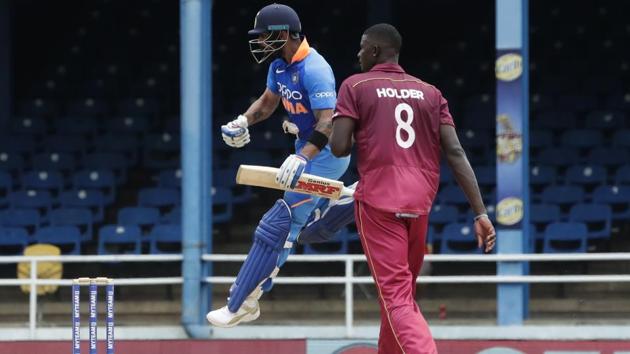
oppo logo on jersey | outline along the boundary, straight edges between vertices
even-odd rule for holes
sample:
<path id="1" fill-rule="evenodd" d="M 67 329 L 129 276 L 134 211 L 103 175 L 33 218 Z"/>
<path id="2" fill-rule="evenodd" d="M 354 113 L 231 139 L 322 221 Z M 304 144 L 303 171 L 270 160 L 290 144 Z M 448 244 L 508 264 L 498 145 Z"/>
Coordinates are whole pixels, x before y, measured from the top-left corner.
<path id="1" fill-rule="evenodd" d="M 294 103 L 290 101 L 293 100 L 298 101 L 302 100 L 303 96 L 301 92 L 297 91 L 290 90 L 287 86 L 279 82 L 277 82 L 279 92 L 282 98 L 283 105 L 288 113 L 293 114 L 302 114 L 309 113 L 308 109 L 300 102 L 296 102 Z"/>
<path id="2" fill-rule="evenodd" d="M 318 92 L 313 95 L 317 98 L 333 98 L 335 97 L 335 93 L 333 92 L 327 91 L 329 92 Z"/>
<path id="3" fill-rule="evenodd" d="M 278 90 L 280 94 L 283 98 L 297 100 L 302 100 L 303 97 L 300 91 L 293 91 L 291 90 L 285 85 L 279 82 L 277 82 L 278 88 Z"/>
<path id="4" fill-rule="evenodd" d="M 424 100 L 424 95 L 422 91 L 413 89 L 402 89 L 398 90 L 393 88 L 377 88 L 376 91 L 378 98 L 382 98 L 384 97 L 389 98 L 393 98 L 406 99 L 404 98 L 420 99 Z"/>

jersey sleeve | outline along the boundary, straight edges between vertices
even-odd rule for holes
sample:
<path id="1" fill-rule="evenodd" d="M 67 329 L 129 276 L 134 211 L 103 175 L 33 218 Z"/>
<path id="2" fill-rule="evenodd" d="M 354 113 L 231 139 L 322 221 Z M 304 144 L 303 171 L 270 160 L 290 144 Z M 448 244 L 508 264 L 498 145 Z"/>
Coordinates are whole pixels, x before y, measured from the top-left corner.
<path id="1" fill-rule="evenodd" d="M 343 116 L 348 117 L 355 119 L 359 119 L 359 117 L 356 100 L 355 101 L 354 93 L 347 79 L 342 84 L 340 88 L 337 103 L 333 117 L 334 118 Z"/>
<path id="2" fill-rule="evenodd" d="M 450 125 L 454 127 L 455 127 L 455 124 L 449 109 L 447 100 L 440 94 L 439 96 L 440 98 L 440 109 L 439 107 L 440 123 L 442 125 Z"/>
<path id="3" fill-rule="evenodd" d="M 334 109 L 336 103 L 335 80 L 334 75 L 330 66 L 318 64 L 313 66 L 306 65 L 303 73 L 304 87 L 308 95 L 311 108 L 314 109 Z"/>
<path id="4" fill-rule="evenodd" d="M 270 91 L 277 95 L 279 95 L 279 93 L 278 88 L 276 83 L 275 72 L 276 63 L 274 60 L 269 66 L 269 70 L 268 70 L 266 86 Z"/>

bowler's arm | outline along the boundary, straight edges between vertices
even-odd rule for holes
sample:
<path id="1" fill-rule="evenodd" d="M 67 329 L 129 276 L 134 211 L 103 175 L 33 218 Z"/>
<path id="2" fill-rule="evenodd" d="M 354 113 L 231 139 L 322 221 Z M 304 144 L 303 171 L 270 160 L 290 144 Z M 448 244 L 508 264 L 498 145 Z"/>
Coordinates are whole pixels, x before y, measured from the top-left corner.
<path id="1" fill-rule="evenodd" d="M 333 156 L 342 157 L 347 156 L 350 154 L 352 147 L 352 138 L 355 128 L 355 119 L 343 116 L 337 116 L 332 124 L 332 131 L 329 142 Z"/>
<path id="2" fill-rule="evenodd" d="M 486 210 L 483 201 L 474 172 L 467 158 L 464 150 L 461 145 L 454 127 L 447 124 L 441 124 L 440 129 L 441 147 L 446 157 L 448 164 L 451 169 L 458 184 L 462 189 L 476 215 L 486 214 Z"/>

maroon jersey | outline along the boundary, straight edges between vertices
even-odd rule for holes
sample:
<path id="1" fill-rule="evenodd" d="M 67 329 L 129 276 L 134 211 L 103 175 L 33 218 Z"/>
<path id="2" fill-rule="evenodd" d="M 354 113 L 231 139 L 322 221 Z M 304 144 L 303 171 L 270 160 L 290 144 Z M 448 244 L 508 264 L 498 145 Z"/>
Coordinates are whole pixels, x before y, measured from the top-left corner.
<path id="1" fill-rule="evenodd" d="M 355 198 L 383 211 L 402 213 L 428 214 L 439 185 L 440 155 L 440 125 L 445 124 L 454 125 L 447 103 L 437 88 L 408 74 L 397 64 L 388 63 L 376 65 L 368 72 L 351 76 L 342 83 L 333 119 L 337 117 L 348 117 L 356 120 L 354 136 L 357 147 L 360 180 L 355 193 Z"/>

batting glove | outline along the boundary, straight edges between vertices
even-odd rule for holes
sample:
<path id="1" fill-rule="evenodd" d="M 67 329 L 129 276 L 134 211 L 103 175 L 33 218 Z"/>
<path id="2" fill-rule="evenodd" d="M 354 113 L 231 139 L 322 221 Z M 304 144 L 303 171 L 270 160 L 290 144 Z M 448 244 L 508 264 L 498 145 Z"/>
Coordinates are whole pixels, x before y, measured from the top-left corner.
<path id="1" fill-rule="evenodd" d="M 239 115 L 236 119 L 230 122 L 225 125 L 221 126 L 222 136 L 226 144 L 232 147 L 240 148 L 250 142 L 250 135 L 248 129 L 248 124 L 247 117 L 243 115 Z"/>
<path id="2" fill-rule="evenodd" d="M 307 157 L 301 154 L 292 154 L 284 161 L 276 175 L 275 181 L 283 187 L 292 189 L 296 186 L 297 182 L 301 175 L 309 165 L 310 161 Z"/>

